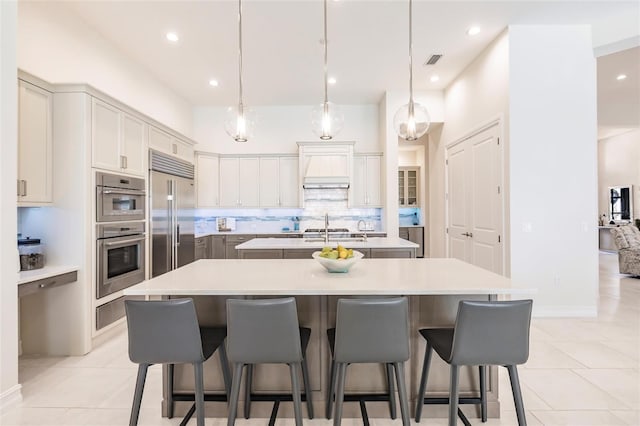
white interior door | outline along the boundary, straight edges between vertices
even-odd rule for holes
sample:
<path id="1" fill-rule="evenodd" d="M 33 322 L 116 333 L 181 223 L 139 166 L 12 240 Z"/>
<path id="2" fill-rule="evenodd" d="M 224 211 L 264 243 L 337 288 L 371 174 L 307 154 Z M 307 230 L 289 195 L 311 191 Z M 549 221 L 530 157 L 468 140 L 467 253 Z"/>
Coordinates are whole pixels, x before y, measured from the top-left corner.
<path id="1" fill-rule="evenodd" d="M 504 262 L 502 229 L 503 225 L 502 176 L 503 165 L 499 134 L 500 124 L 496 123 L 447 149 L 447 188 L 448 256 L 457 258 L 502 275 Z"/>

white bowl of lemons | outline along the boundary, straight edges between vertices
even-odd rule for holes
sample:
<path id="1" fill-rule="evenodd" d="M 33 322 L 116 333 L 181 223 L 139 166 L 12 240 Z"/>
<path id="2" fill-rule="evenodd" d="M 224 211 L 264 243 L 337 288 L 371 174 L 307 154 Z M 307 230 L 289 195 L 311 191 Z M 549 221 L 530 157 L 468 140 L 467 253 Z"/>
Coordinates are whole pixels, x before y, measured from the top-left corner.
<path id="1" fill-rule="evenodd" d="M 313 252 L 312 257 L 315 259 L 331 273 L 345 273 L 360 259 L 365 255 L 363 253 L 342 247 L 339 244 L 337 248 L 325 247 L 320 251 Z"/>

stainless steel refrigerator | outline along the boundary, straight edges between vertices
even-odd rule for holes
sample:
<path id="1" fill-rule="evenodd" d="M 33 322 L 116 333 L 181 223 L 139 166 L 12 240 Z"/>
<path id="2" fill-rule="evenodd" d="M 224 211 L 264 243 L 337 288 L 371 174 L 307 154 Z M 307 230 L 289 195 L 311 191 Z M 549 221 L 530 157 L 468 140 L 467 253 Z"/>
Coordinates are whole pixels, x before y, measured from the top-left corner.
<path id="1" fill-rule="evenodd" d="M 195 201 L 194 194 L 194 166 L 187 162 L 179 160 L 167 155 L 151 150 L 150 159 L 151 226 L 151 276 L 154 277 L 195 261 L 194 214 Z"/>

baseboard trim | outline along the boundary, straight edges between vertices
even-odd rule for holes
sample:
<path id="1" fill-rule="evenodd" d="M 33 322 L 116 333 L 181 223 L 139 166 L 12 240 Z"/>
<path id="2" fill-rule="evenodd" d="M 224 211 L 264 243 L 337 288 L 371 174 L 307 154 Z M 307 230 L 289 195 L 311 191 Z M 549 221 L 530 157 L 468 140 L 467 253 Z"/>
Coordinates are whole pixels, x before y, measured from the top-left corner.
<path id="1" fill-rule="evenodd" d="M 21 385 L 18 384 L 0 394 L 0 414 L 2 414 L 6 411 L 11 408 L 15 405 L 22 401 Z"/>
<path id="2" fill-rule="evenodd" d="M 536 307 L 534 303 L 532 315 L 535 318 L 545 318 L 554 317 L 571 318 L 586 317 L 593 318 L 597 317 L 597 307 L 585 306 L 570 306 Z"/>

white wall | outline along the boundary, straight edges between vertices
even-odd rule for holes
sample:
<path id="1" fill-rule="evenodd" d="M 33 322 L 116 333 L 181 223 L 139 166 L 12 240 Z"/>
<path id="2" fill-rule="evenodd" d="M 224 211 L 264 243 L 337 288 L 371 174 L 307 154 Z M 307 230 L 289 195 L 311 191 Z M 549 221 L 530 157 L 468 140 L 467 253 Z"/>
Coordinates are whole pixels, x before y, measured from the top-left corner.
<path id="1" fill-rule="evenodd" d="M 485 124 L 502 114 L 504 118 L 504 134 L 508 135 L 509 54 L 509 39 L 508 32 L 504 30 L 444 91 L 444 104 L 446 119 L 440 134 L 436 133 L 431 135 L 429 148 L 430 196 L 430 237 L 431 255 L 435 257 L 446 257 L 445 176 L 445 148 L 447 144 L 454 142 L 481 125 Z M 504 144 L 508 147 L 508 139 Z"/>
<path id="2" fill-rule="evenodd" d="M 67 7 L 62 11 L 57 6 L 57 2 L 34 2 L 20 1 L 18 5 L 18 67 L 51 83 L 86 83 L 108 94 L 118 100 L 187 136 L 192 138 L 192 109 L 190 104 L 159 81 L 146 69 L 140 66 L 78 17 L 70 13 Z"/>
<path id="3" fill-rule="evenodd" d="M 216 107 L 198 107 L 194 109 L 194 139 L 198 141 L 197 150 L 224 154 L 261 153 L 283 153 L 298 154 L 297 141 L 321 141 L 311 130 L 311 105 L 303 106 L 263 106 L 253 107 L 257 120 L 254 137 L 245 143 L 237 143 L 224 131 L 224 123 L 227 116 L 226 108 Z M 337 141 L 355 141 L 354 151 L 359 152 L 382 152 L 378 130 L 378 105 L 341 105 L 344 116 L 344 129 L 333 138 Z"/>
<path id="4" fill-rule="evenodd" d="M 640 218 L 640 130 L 636 130 L 598 141 L 598 185 L 599 215 L 605 214 L 608 218 L 609 214 L 608 204 L 609 198 L 608 188 L 612 186 L 624 186 L 633 185 L 633 217 Z"/>
<path id="5" fill-rule="evenodd" d="M 17 295 L 18 263 L 16 242 L 17 226 L 17 214 L 15 184 L 17 177 L 17 93 L 16 45 L 17 3 L 1 1 L 0 6 L 0 141 L 0 213 L 0 411 L 20 400 L 21 396 L 18 381 L 18 341 L 17 312 L 18 300 Z"/>
<path id="6" fill-rule="evenodd" d="M 597 213 L 596 67 L 589 26 L 517 26 L 509 26 L 509 81 L 510 151 L 511 277 L 516 284 L 536 288 L 534 308 L 538 315 L 592 315 L 596 313 L 598 282 Z"/>

